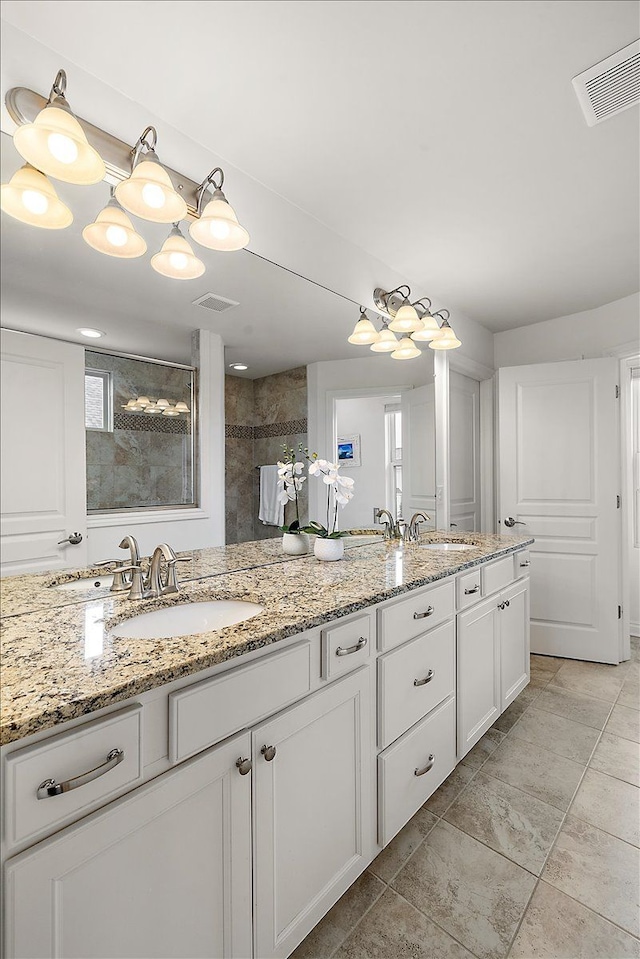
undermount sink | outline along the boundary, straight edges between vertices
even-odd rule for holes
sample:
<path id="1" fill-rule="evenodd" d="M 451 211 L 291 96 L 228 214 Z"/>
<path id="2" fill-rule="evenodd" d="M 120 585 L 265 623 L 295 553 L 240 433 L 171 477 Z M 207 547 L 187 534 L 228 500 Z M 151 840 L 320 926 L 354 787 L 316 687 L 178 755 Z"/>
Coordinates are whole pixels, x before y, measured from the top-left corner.
<path id="1" fill-rule="evenodd" d="M 65 583 L 55 585 L 55 588 L 62 591 L 78 591 L 92 588 L 110 587 L 113 579 L 113 574 L 100 576 L 87 577 L 70 581 Z"/>
<path id="2" fill-rule="evenodd" d="M 478 547 L 471 545 L 462 543 L 440 542 L 436 542 L 434 543 L 420 544 L 420 548 L 438 551 L 449 551 L 453 552 L 471 550 Z"/>
<path id="3" fill-rule="evenodd" d="M 119 624 L 110 631 L 114 637 L 122 638 L 156 640 L 176 638 L 219 630 L 259 615 L 265 608 L 253 602 L 229 600 L 212 601 L 191 603 L 165 608 L 133 617 Z"/>

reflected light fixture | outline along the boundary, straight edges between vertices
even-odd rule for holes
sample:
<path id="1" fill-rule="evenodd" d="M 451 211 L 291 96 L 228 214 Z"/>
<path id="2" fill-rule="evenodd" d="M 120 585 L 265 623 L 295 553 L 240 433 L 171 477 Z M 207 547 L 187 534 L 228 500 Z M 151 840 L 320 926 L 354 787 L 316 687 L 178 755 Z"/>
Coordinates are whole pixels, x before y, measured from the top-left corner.
<path id="1" fill-rule="evenodd" d="M 33 122 L 18 127 L 13 136 L 16 149 L 28 162 L 44 173 L 65 182 L 81 185 L 90 185 L 100 182 L 106 175 L 105 165 L 99 154 L 89 143 L 82 127 L 72 112 L 65 97 L 67 80 L 65 71 L 61 69 L 56 75 L 46 106 L 38 113 Z"/>
<path id="2" fill-rule="evenodd" d="M 224 172 L 220 167 L 216 167 L 199 186 L 197 193 L 197 212 L 198 218 L 191 223 L 189 230 L 191 236 L 195 241 L 208 248 L 218 251 L 236 251 L 246 247 L 250 239 L 248 231 L 239 224 L 236 213 L 228 202 L 222 188 L 224 181 Z M 203 209 L 203 203 L 206 192 L 211 185 L 214 189 L 212 197 Z"/>
<path id="3" fill-rule="evenodd" d="M 143 132 L 132 150 L 131 173 L 129 177 L 117 185 L 115 190 L 116 198 L 127 211 L 146 220 L 161 223 L 174 223 L 187 215 L 187 204 L 174 188 L 169 175 L 161 164 L 155 152 L 157 141 L 157 132 L 153 126 L 148 126 Z"/>
<path id="4" fill-rule="evenodd" d="M 353 332 L 348 338 L 349 343 L 355 345 L 370 345 L 376 343 L 379 339 L 380 335 L 366 314 L 366 310 L 360 306 L 360 318 L 356 323 Z"/>
<path id="5" fill-rule="evenodd" d="M 25 224 L 46 229 L 60 229 L 68 227 L 73 221 L 73 213 L 59 198 L 54 187 L 45 175 L 27 162 L 13 175 L 8 183 L 1 186 L 1 210 Z"/>
<path id="6" fill-rule="evenodd" d="M 192 247 L 183 235 L 176 221 L 160 251 L 151 258 L 151 265 L 156 272 L 169 278 L 182 279 L 192 279 L 201 276 L 205 271 L 205 265 L 194 253 Z"/>
<path id="7" fill-rule="evenodd" d="M 146 252 L 147 246 L 146 241 L 135 229 L 132 222 L 115 197 L 113 187 L 109 202 L 97 216 L 94 222 L 86 226 L 82 233 L 83 238 L 87 244 L 97 251 L 113 257 L 124 258 L 134 258 L 142 256 Z"/>
<path id="8" fill-rule="evenodd" d="M 423 297 L 412 305 L 420 308 L 420 317 L 422 324 L 421 328 L 411 333 L 411 339 L 418 342 L 428 342 L 440 335 L 440 328 L 438 323 L 430 311 L 431 305 L 431 300 L 427 297 Z M 428 305 L 424 306 L 424 301 L 428 301 Z"/>
<path id="9" fill-rule="evenodd" d="M 379 332 L 377 341 L 370 346 L 370 350 L 376 353 L 388 353 L 396 350 L 398 346 L 398 339 L 394 333 L 389 328 L 386 321 L 383 321 L 383 325 L 381 331 Z"/>
<path id="10" fill-rule="evenodd" d="M 396 349 L 391 354 L 391 359 L 402 360 L 411 359 L 421 355 L 421 351 L 416 345 L 408 336 L 404 336 L 399 342 Z"/>
<path id="11" fill-rule="evenodd" d="M 434 314 L 435 318 L 439 316 L 443 319 L 439 335 L 429 343 L 429 347 L 434 350 L 445 350 L 456 349 L 462 345 L 461 341 L 457 338 L 454 331 L 450 326 L 448 321 L 450 316 L 449 310 L 444 309 Z M 446 316 L 442 315 L 446 313 Z"/>

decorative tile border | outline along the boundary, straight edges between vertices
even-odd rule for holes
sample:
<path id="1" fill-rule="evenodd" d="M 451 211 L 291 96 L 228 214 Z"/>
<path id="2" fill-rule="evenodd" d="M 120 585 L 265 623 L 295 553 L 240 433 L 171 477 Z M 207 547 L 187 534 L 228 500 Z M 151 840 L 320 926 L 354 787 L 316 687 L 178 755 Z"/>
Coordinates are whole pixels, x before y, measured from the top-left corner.
<path id="1" fill-rule="evenodd" d="M 302 434 L 307 432 L 307 419 L 301 419 L 257 426 L 239 425 L 225 424 L 225 438 L 240 438 L 251 439 L 277 437 L 295 434 Z"/>
<path id="2" fill-rule="evenodd" d="M 225 424 L 225 438 L 253 439 L 254 434 L 252 426 L 241 425 Z"/>
<path id="3" fill-rule="evenodd" d="M 156 415 L 142 415 L 133 413 L 117 412 L 113 416 L 114 424 L 114 430 L 128 430 L 142 432 L 153 432 L 189 435 L 191 431 L 190 426 L 190 419 L 186 417 L 167 417 L 160 414 Z"/>

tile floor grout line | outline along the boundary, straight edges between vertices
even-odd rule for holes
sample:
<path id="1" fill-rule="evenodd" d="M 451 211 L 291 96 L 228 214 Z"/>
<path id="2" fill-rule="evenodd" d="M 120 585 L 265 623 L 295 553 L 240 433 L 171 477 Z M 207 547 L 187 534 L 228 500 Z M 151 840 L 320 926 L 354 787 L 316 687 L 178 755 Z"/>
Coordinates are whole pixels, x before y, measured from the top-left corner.
<path id="1" fill-rule="evenodd" d="M 432 923 L 463 948 L 475 959 L 481 959 L 472 950 L 459 939 L 441 925 L 436 920 L 429 916 L 421 909 L 413 903 L 411 903 L 408 899 L 395 889 L 392 889 L 392 891 L 422 915 L 430 922 Z"/>

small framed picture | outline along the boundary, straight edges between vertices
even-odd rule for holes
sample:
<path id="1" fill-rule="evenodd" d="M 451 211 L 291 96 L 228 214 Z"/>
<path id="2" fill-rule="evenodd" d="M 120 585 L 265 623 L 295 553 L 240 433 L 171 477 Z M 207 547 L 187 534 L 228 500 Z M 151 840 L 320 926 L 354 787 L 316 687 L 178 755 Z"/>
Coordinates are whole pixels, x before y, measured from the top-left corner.
<path id="1" fill-rule="evenodd" d="M 343 468 L 361 467 L 360 434 L 353 434 L 353 435 L 338 437 L 337 446 L 337 461 Z"/>

